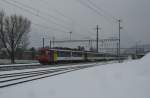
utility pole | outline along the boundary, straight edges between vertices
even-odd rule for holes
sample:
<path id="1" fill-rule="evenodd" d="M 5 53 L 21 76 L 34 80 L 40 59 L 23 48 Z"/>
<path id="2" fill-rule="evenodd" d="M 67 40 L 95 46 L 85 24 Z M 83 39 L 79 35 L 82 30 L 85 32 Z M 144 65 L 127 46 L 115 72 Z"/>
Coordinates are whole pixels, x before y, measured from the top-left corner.
<path id="1" fill-rule="evenodd" d="M 118 52 L 118 56 L 119 64 L 121 62 L 120 53 L 120 45 L 121 47 L 120 42 L 120 32 L 122 28 L 121 25 L 121 20 L 120 19 L 118 20 L 119 26 L 119 38 L 118 49 L 119 47 Z"/>
<path id="2" fill-rule="evenodd" d="M 97 24 L 96 31 L 97 31 L 96 38 L 96 47 L 97 53 L 99 48 L 98 46 L 99 38 L 99 34 L 98 34 L 100 29 L 98 25 Z"/>
<path id="3" fill-rule="evenodd" d="M 42 40 L 43 44 L 43 49 L 45 46 L 44 43 L 45 45 L 45 40 L 43 36 Z"/>
<path id="4" fill-rule="evenodd" d="M 91 41 L 89 39 L 89 51 L 91 47 Z"/>
<path id="5" fill-rule="evenodd" d="M 71 41 L 71 36 L 72 32 L 68 32 L 70 33 L 70 39 Z"/>
<path id="6" fill-rule="evenodd" d="M 50 50 L 51 48 L 51 39 L 50 41 Z"/>
<path id="7" fill-rule="evenodd" d="M 117 48 L 116 54 L 118 57 L 119 60 L 119 43 L 117 41 L 116 50 Z"/>
<path id="8" fill-rule="evenodd" d="M 52 37 L 53 43 L 53 48 L 55 44 L 55 36 Z"/>
<path id="9" fill-rule="evenodd" d="M 89 50 L 91 51 L 93 49 L 92 44 L 92 40 L 89 40 Z"/>
<path id="10" fill-rule="evenodd" d="M 137 51 L 138 46 L 138 42 L 136 42 L 136 57 L 138 52 Z"/>
<path id="11" fill-rule="evenodd" d="M 102 47 L 101 45 L 102 49 L 101 47 L 101 52 L 105 52 L 103 51 L 104 49 L 104 41 L 102 41 Z"/>
<path id="12" fill-rule="evenodd" d="M 138 55 L 138 51 L 139 53 L 141 49 L 140 48 L 141 45 L 140 44 L 141 41 L 136 41 L 136 55 Z"/>

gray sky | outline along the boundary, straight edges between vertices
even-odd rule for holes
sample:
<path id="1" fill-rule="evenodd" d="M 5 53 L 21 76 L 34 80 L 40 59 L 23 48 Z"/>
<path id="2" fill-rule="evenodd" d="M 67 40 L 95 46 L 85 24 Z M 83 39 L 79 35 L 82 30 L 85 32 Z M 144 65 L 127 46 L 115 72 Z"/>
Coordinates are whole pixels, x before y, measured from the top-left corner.
<path id="1" fill-rule="evenodd" d="M 86 4 L 88 0 L 0 0 L 0 9 L 6 10 L 6 14 L 16 14 L 25 16 L 29 18 L 32 22 L 32 29 L 30 33 L 30 38 L 31 42 L 30 46 L 41 46 L 42 42 L 41 41 L 42 36 L 53 39 L 52 38 L 54 35 L 56 40 L 69 39 L 69 33 L 67 33 L 71 31 L 73 32 L 72 37 L 72 39 L 95 39 L 96 35 L 96 30 L 95 30 L 97 23 L 102 29 L 99 35 L 100 38 L 118 37 L 118 24 L 112 17 L 119 19 L 119 17 L 122 21 L 121 25 L 122 23 L 123 28 L 121 32 L 121 41 L 122 47 L 125 47 L 130 46 L 136 43 L 136 41 L 140 42 L 142 44 L 149 44 L 150 42 L 150 10 L 149 12 L 150 6 L 150 0 L 89 0 L 91 1 L 97 5 L 100 9 L 101 10 L 97 10 L 101 13 L 99 14 L 79 2 L 80 1 L 84 1 Z M 17 5 L 20 6 L 29 11 L 26 11 L 9 4 L 8 2 L 12 3 L 16 3 L 16 1 L 28 6 L 24 6 L 19 4 Z M 40 27 L 35 25 L 33 24 L 37 24 L 42 25 L 42 27 Z M 28 7 L 33 7 L 31 8 Z"/>

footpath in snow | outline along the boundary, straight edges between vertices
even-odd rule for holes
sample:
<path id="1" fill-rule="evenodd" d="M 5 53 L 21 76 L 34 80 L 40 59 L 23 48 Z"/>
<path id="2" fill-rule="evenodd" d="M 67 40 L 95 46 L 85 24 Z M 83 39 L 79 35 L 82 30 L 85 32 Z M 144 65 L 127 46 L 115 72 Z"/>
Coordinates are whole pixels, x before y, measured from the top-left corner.
<path id="1" fill-rule="evenodd" d="M 43 79 L 18 85 L 9 87 L 7 88 L 0 89 L 0 98 L 150 98 L 150 92 L 149 94 L 150 88 L 150 54 L 147 55 L 141 59 L 123 63 L 119 63 L 104 65 L 99 66 L 91 68 L 80 70 L 60 75 Z"/>

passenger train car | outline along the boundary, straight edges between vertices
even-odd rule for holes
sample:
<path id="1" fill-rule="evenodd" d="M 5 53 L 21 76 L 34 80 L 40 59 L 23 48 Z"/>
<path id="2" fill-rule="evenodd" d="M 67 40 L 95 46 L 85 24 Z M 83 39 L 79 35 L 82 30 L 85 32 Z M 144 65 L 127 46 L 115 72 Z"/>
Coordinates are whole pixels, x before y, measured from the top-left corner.
<path id="1" fill-rule="evenodd" d="M 77 62 L 92 61 L 97 61 L 100 60 L 98 61 L 102 60 L 100 61 L 109 60 L 113 60 L 117 58 L 116 55 L 112 55 L 108 54 L 100 53 L 85 51 L 70 50 L 58 49 L 50 49 L 42 48 L 44 49 L 40 49 L 40 52 L 38 56 L 37 55 L 37 60 L 42 64 L 52 64 L 57 63 L 72 62 Z"/>

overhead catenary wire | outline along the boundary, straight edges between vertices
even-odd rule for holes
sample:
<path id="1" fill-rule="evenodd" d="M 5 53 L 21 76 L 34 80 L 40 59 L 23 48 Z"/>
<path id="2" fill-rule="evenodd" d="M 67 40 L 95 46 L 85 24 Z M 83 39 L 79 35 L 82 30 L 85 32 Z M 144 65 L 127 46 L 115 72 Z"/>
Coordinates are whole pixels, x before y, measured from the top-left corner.
<path id="1" fill-rule="evenodd" d="M 89 0 L 85 0 L 88 2 L 100 11 L 105 13 L 111 18 L 113 18 L 111 19 L 117 21 L 118 19 L 109 13 L 105 11 L 99 6 L 96 6 L 98 5 L 93 2 L 94 1 Z M 107 17 L 106 14 L 105 16 Z"/>
<path id="2" fill-rule="evenodd" d="M 76 24 L 76 26 L 79 26 L 77 27 L 83 30 L 84 28 L 81 27 L 81 23 L 78 22 L 70 17 L 69 17 L 65 15 L 59 10 L 58 11 L 58 7 L 57 9 L 53 8 L 54 11 L 65 18 L 71 21 L 73 23 L 71 24 Z M 46 5 L 50 4 L 49 3 L 48 1 L 50 0 L 41 0 L 43 1 L 39 0 L 40 1 Z M 83 34 L 78 33 L 78 34 L 83 36 Z M 87 30 L 86 27 L 85 29 Z M 89 32 L 89 31 L 88 30 L 88 32 Z M 84 36 L 85 36 L 85 35 L 84 34 Z"/>
<path id="3" fill-rule="evenodd" d="M 29 8 L 27 9 L 26 10 L 31 12 L 29 13 L 34 13 L 29 10 L 28 9 L 30 9 L 37 13 L 36 15 L 39 17 L 42 15 L 38 14 L 42 12 L 38 10 L 37 9 L 32 7 L 19 2 L 15 0 L 12 0 L 13 2 L 23 6 L 26 8 Z M 39 27 L 41 26 L 48 29 L 48 27 L 47 26 L 43 26 L 39 24 L 35 23 L 32 23 L 35 25 Z M 65 31 L 53 28 L 50 28 L 57 31 L 65 32 Z M 52 17 L 56 19 L 56 17 L 50 16 Z M 65 16 L 62 14 L 61 14 L 61 15 Z M 58 11 L 57 10 L 57 12 L 58 12 Z M 55 24 L 56 24 L 56 23 L 55 22 Z"/>
<path id="4" fill-rule="evenodd" d="M 48 21 L 56 25 L 65 29 L 68 29 L 66 26 L 56 23 L 55 22 L 48 19 L 39 14 L 36 13 L 38 12 L 35 13 L 28 9 L 18 5 L 15 3 L 10 2 L 7 0 L 1 0 L 4 2 L 8 4 L 18 8 L 31 14 L 32 15 L 33 15 L 45 21 L 45 22 L 49 22 Z"/>
<path id="5" fill-rule="evenodd" d="M 41 12 L 36 9 L 33 8 L 34 8 L 29 6 L 28 7 L 24 8 L 22 6 L 18 7 L 21 8 L 23 10 L 27 11 L 29 13 L 33 14 L 35 16 L 36 15 L 37 17 L 42 18 L 43 20 L 46 20 L 46 22 L 50 20 L 45 18 L 46 18 L 40 15 Z M 33 10 L 33 11 L 37 13 L 34 13 L 31 10 L 28 10 L 28 8 Z M 5 2 L 8 2 L 8 0 L 1 0 Z M 47 28 L 47 26 L 43 26 L 41 25 L 42 27 Z M 34 25 L 38 26 L 34 22 Z M 63 31 L 58 29 L 58 31 Z M 59 25 L 60 26 L 60 24 L 56 24 L 56 25 Z M 11 1 L 15 1 L 15 0 L 11 0 Z M 38 24 L 40 28 L 40 24 Z M 57 30 L 57 29 L 53 29 L 53 30 Z M 65 28 L 64 26 L 61 26 L 61 27 L 64 27 Z M 95 9 L 95 11 L 98 11 Z M 15 6 L 17 5 L 15 4 Z M 12 5 L 12 2 L 11 5 Z M 27 9 L 26 9 L 27 8 Z M 105 16 L 104 17 L 105 17 Z M 55 23 L 54 23 L 55 24 Z M 68 32 L 68 31 L 67 32 Z"/>
<path id="6" fill-rule="evenodd" d="M 67 16 L 64 14 L 59 10 L 57 9 L 59 8 L 55 9 L 57 8 L 52 8 L 56 13 L 68 20 L 72 22 L 74 22 L 72 18 Z M 38 0 L 41 2 L 45 4 L 46 5 L 50 4 L 49 3 L 48 1 L 50 0 Z M 49 7 L 48 6 L 48 8 L 49 8 Z"/>
<path id="7" fill-rule="evenodd" d="M 53 19 L 54 19 L 59 22 L 64 23 L 65 23 L 65 21 L 52 15 L 51 14 L 44 11 L 41 11 L 35 8 L 23 3 L 19 2 L 15 0 L 10 0 L 15 3 L 16 3 L 25 7 L 38 13 L 39 15 L 39 13 L 42 14 L 48 15 L 47 16 L 52 18 Z"/>
<path id="8" fill-rule="evenodd" d="M 111 19 L 107 17 L 98 10 L 97 9 L 97 8 L 92 7 L 94 6 L 89 5 L 89 3 L 84 2 L 86 1 L 81 0 L 77 0 L 79 3 L 86 7 L 90 9 L 94 12 L 100 16 L 105 17 L 103 18 L 111 23 L 112 23 L 112 20 Z"/>
<path id="9" fill-rule="evenodd" d="M 36 13 L 33 13 L 32 11 L 22 7 L 16 4 L 10 2 L 6 0 L 1 0 L 4 2 L 8 4 L 16 7 L 31 14 L 44 20 L 47 22 L 48 20 L 40 15 Z M 51 30 L 59 31 L 65 33 L 69 32 L 67 30 L 67 32 L 63 30 L 57 29 L 59 28 L 54 28 L 47 26 L 42 25 L 37 23 L 32 22 L 32 24 L 41 28 L 43 28 Z M 35 10 L 33 11 L 36 11 L 34 8 L 31 8 Z M 38 12 L 38 9 L 37 11 Z"/>
<path id="10" fill-rule="evenodd" d="M 58 11 L 58 7 L 57 9 L 53 8 L 52 8 L 55 12 L 68 20 L 69 20 L 73 23 L 71 24 L 76 24 L 76 26 L 79 26 L 77 27 L 83 30 L 84 28 L 81 27 L 81 23 L 79 23 L 70 17 L 69 17 L 65 15 L 59 10 Z M 40 1 L 42 0 L 38 0 L 45 5 L 48 5 L 50 3 L 48 1 L 50 0 L 44 0 Z M 78 33 L 77 34 L 84 36 L 86 35 Z M 88 30 L 86 28 L 85 27 L 86 31 Z M 73 34 L 75 34 L 74 32 Z M 48 6 L 48 8 L 49 8 L 49 7 Z M 72 31 L 72 30 L 71 29 L 71 31 Z M 88 32 L 89 32 L 90 31 L 88 31 Z"/>
<path id="11" fill-rule="evenodd" d="M 43 25 L 33 22 L 32 23 L 32 24 L 38 27 L 50 30 L 59 31 L 64 33 L 68 32 L 63 30 L 57 28 L 49 27 L 51 26 L 46 26 L 42 24 Z"/>
<path id="12" fill-rule="evenodd" d="M 109 23 L 113 24 L 114 22 L 117 23 L 118 23 L 118 20 L 120 19 L 118 19 L 112 15 L 105 11 L 92 1 L 90 0 L 75 0 L 77 1 L 81 4 L 94 12 L 100 16 L 105 17 L 103 18 L 109 22 Z M 106 16 L 106 14 L 107 14 L 107 15 Z"/>

